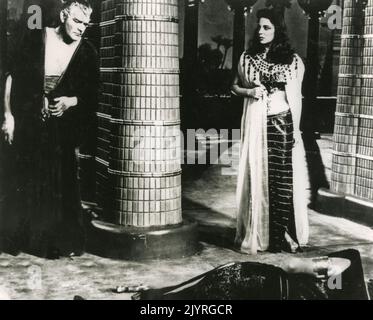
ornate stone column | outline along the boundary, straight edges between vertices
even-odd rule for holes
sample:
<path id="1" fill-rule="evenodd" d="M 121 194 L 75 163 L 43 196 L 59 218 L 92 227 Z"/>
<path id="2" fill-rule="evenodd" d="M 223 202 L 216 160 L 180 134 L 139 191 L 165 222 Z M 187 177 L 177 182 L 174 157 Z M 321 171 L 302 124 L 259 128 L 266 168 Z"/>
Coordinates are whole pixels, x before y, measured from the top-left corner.
<path id="1" fill-rule="evenodd" d="M 150 1 L 130 0 L 103 1 L 102 6 L 101 39 L 101 75 L 103 94 L 98 115 L 99 127 L 98 146 L 96 158 L 97 170 L 97 187 L 98 201 L 103 211 L 102 220 L 93 221 L 94 228 L 106 255 L 137 258 L 145 256 L 169 256 L 194 252 L 195 243 L 193 225 L 183 221 L 181 203 L 180 101 L 179 82 L 178 0 L 156 0 Z M 100 243 L 96 243 L 96 249 L 100 249 Z"/>
<path id="2" fill-rule="evenodd" d="M 187 93 L 193 90 L 193 85 L 192 81 L 193 77 L 193 72 L 197 64 L 198 48 L 198 44 L 199 6 L 202 1 L 200 0 L 185 0 L 185 11 L 184 34 L 184 51 L 183 56 L 184 66 L 184 76 L 186 80 Z"/>
<path id="3" fill-rule="evenodd" d="M 362 59 L 361 82 L 360 93 L 360 99 L 355 103 L 359 104 L 358 117 L 359 122 L 357 136 L 356 158 L 355 183 L 353 195 L 357 197 L 370 200 L 373 208 L 373 0 L 362 2 L 361 6 L 364 19 L 364 31 L 362 37 Z"/>
<path id="4" fill-rule="evenodd" d="M 317 112 L 315 112 L 317 106 L 316 102 L 318 83 L 318 78 L 320 69 L 319 52 L 319 27 L 320 29 L 319 18 L 323 15 L 325 10 L 329 7 L 333 0 L 297 0 L 300 6 L 309 16 L 308 38 L 307 53 L 306 69 L 304 81 L 304 87 L 307 90 L 303 90 L 305 99 L 303 109 L 303 113 L 302 130 L 304 134 L 312 136 L 316 132 L 318 132 L 318 120 L 316 116 Z"/>
<path id="5" fill-rule="evenodd" d="M 361 1 L 345 1 L 342 36 L 338 90 L 338 95 L 334 133 L 334 138 L 335 146 L 333 154 L 333 160 L 331 189 L 339 193 L 354 194 L 355 189 L 356 155 L 359 141 L 359 115 L 361 111 L 361 98 L 363 81 L 363 59 L 362 52 L 363 48 L 364 20 L 364 9 Z"/>
<path id="6" fill-rule="evenodd" d="M 240 57 L 245 48 L 245 36 L 246 32 L 245 27 L 245 17 L 248 11 L 250 13 L 252 8 L 257 1 L 258 0 L 226 0 L 227 3 L 230 9 L 234 11 L 234 20 L 233 43 L 233 53 L 232 64 L 234 71 L 238 63 Z"/>
<path id="7" fill-rule="evenodd" d="M 182 97 L 181 104 L 181 117 L 183 120 L 182 130 L 186 131 L 195 121 L 194 114 L 192 110 L 193 106 L 198 106 L 197 90 L 198 78 L 198 50 L 199 12 L 200 4 L 205 0 L 184 0 L 184 9 L 185 14 L 184 19 L 184 49 L 182 62 L 181 85 L 181 93 Z"/>
<path id="8" fill-rule="evenodd" d="M 373 64 L 373 0 L 366 1 L 344 0 L 343 24 L 338 87 L 337 108 L 335 117 L 334 144 L 332 163 L 331 190 L 319 190 L 319 198 L 318 205 L 320 210 L 329 213 L 348 216 L 350 218 L 367 223 L 373 223 L 373 130 L 373 80 L 372 76 Z"/>

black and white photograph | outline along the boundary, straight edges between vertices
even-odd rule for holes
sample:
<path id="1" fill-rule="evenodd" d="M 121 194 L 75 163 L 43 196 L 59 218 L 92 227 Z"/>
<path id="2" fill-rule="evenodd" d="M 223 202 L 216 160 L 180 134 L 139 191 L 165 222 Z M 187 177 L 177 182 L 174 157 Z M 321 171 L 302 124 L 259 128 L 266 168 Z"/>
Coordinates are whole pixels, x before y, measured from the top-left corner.
<path id="1" fill-rule="evenodd" d="M 168 317 L 232 316 L 238 314 L 233 301 L 276 300 L 372 300 L 373 289 L 373 0 L 0 0 L 0 300 L 107 300 L 136 301 L 134 314 L 147 318 Z M 180 308 L 159 301 L 195 301 Z"/>

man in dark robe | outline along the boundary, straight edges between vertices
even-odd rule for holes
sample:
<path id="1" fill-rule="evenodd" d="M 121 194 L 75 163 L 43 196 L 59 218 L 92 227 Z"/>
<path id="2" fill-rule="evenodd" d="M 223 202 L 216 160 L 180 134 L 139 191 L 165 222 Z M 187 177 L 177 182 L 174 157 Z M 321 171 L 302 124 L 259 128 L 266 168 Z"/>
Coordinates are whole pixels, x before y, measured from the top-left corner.
<path id="1" fill-rule="evenodd" d="M 98 93 L 99 71 L 96 51 L 91 43 L 82 37 L 89 23 L 92 10 L 88 0 L 70 0 L 65 2 L 60 15 L 61 25 L 54 29 L 50 28 L 30 31 L 24 38 L 15 63 L 7 79 L 5 97 L 5 111 L 2 129 L 6 141 L 13 146 L 15 153 L 15 163 L 14 190 L 4 203 L 1 236 L 4 250 L 23 250 L 37 255 L 51 258 L 81 254 L 84 250 L 85 236 L 83 224 L 77 173 L 76 149 L 90 126 L 94 125 Z"/>

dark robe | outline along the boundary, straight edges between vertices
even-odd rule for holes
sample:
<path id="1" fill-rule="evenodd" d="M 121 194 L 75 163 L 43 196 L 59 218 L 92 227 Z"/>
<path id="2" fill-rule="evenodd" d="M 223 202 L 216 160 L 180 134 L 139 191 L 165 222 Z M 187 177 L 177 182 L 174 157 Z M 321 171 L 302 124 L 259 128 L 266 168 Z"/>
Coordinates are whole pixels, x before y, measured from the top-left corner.
<path id="1" fill-rule="evenodd" d="M 11 96 L 11 106 L 15 121 L 14 148 L 15 156 L 13 186 L 12 191 L 4 203 L 3 214 L 3 229 L 2 234 L 4 247 L 21 246 L 23 250 L 44 257 L 54 250 L 63 255 L 72 252 L 78 253 L 83 251 L 85 239 L 82 218 L 82 213 L 77 173 L 77 164 L 76 149 L 83 140 L 85 132 L 95 125 L 95 114 L 97 103 L 99 76 L 97 55 L 93 46 L 85 38 L 80 43 L 65 72 L 56 86 L 48 95 L 50 103 L 58 96 L 78 97 L 78 105 L 70 108 L 60 118 L 52 117 L 43 122 L 41 111 L 44 99 L 44 84 L 45 30 L 31 31 L 24 39 L 12 72 L 13 82 Z"/>

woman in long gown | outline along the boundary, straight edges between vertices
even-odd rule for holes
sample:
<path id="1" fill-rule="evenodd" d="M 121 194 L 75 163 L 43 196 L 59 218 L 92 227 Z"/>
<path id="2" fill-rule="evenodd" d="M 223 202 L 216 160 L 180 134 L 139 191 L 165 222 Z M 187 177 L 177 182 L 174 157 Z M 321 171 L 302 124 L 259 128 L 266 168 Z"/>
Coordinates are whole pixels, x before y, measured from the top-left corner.
<path id="1" fill-rule="evenodd" d="M 301 113 L 302 100 L 301 89 L 304 71 L 304 66 L 300 57 L 294 52 L 289 43 L 284 23 L 272 9 L 263 9 L 258 11 L 258 25 L 248 50 L 243 53 L 239 62 L 237 75 L 232 86 L 232 93 L 244 97 L 244 106 L 241 131 L 241 153 L 237 189 L 237 203 L 238 207 L 237 228 L 235 243 L 244 252 L 252 254 L 266 250 L 277 252 L 284 250 L 294 252 L 300 249 L 300 245 L 308 243 L 307 192 L 307 184 L 305 154 L 299 126 Z"/>

